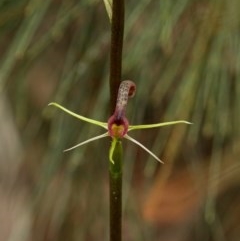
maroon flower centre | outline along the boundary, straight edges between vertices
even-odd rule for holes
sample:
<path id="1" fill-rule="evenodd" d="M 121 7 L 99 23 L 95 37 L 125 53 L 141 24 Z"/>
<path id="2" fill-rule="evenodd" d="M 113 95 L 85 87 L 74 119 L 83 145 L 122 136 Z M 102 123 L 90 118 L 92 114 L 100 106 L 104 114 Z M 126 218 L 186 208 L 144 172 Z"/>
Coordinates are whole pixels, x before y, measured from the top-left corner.
<path id="1" fill-rule="evenodd" d="M 116 138 L 123 138 L 126 133 L 127 133 L 129 124 L 128 123 L 128 119 L 127 121 L 126 117 L 122 117 L 119 119 L 114 115 L 113 115 L 109 118 L 108 123 L 108 132 L 111 137 Z"/>

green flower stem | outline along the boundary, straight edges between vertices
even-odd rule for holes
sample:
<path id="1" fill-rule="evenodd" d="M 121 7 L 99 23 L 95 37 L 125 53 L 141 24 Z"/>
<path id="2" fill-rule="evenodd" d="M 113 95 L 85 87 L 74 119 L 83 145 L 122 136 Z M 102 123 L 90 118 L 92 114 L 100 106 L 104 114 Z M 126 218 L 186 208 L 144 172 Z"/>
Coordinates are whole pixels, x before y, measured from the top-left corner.
<path id="1" fill-rule="evenodd" d="M 116 139 L 112 139 L 112 145 L 116 145 L 115 146 L 113 153 L 113 158 L 114 162 L 109 161 L 109 170 L 110 190 L 110 194 L 109 192 L 110 198 L 110 241 L 121 241 L 122 218 L 122 155 L 123 157 L 122 145 L 121 141 Z"/>

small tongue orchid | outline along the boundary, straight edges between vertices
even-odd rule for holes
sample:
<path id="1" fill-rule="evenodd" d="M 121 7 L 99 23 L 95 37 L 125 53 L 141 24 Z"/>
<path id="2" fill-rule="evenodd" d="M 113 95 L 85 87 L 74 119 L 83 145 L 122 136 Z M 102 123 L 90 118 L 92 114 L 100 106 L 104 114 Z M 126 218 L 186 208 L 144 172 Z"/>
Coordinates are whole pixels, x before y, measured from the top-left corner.
<path id="1" fill-rule="evenodd" d="M 92 124 L 97 125 L 107 130 L 107 132 L 105 133 L 89 139 L 78 144 L 72 147 L 65 150 L 65 151 L 69 151 L 78 147 L 84 145 L 88 143 L 105 137 L 110 136 L 112 139 L 111 145 L 109 153 L 109 159 L 114 165 L 113 155 L 117 142 L 123 138 L 127 139 L 139 146 L 147 152 L 154 158 L 159 162 L 163 163 L 158 157 L 143 145 L 133 138 L 128 135 L 128 132 L 133 130 L 155 128 L 169 125 L 182 124 L 180 123 L 186 124 L 190 124 L 192 123 L 182 120 L 152 124 L 142 125 L 130 125 L 125 115 L 126 108 L 127 104 L 129 98 L 134 96 L 136 91 L 136 86 L 133 81 L 128 80 L 124 80 L 126 81 L 122 81 L 119 87 L 117 100 L 115 110 L 113 115 L 109 118 L 107 124 L 106 122 L 102 122 L 82 116 L 75 113 L 71 111 L 56 103 L 49 103 L 49 106 L 52 105 L 77 118 L 81 120 Z"/>

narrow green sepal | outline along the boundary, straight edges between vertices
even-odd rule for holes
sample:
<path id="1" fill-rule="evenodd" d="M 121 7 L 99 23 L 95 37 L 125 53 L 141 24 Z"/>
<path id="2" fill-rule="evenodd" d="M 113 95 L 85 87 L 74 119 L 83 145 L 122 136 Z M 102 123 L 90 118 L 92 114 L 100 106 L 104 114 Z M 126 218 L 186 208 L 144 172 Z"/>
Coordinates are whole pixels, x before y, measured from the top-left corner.
<path id="1" fill-rule="evenodd" d="M 62 110 L 70 115 L 75 117 L 81 120 L 95 125 L 100 126 L 105 129 L 109 129 L 107 127 L 107 123 L 98 121 L 93 119 L 82 116 L 75 113 L 58 104 L 54 102 L 50 103 L 49 102 L 48 106 L 52 106 L 52 105 Z"/>
<path id="2" fill-rule="evenodd" d="M 144 129 L 158 128 L 159 127 L 172 125 L 181 124 L 191 124 L 193 123 L 183 120 L 179 120 L 177 121 L 165 122 L 153 124 L 137 125 L 130 125 L 129 127 L 129 131 L 133 130 Z"/>

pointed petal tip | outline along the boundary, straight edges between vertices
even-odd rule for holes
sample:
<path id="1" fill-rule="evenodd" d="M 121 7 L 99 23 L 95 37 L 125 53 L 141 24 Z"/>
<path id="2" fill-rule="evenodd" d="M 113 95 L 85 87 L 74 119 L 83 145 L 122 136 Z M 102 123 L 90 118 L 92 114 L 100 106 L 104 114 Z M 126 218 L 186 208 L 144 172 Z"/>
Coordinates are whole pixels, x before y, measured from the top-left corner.
<path id="1" fill-rule="evenodd" d="M 114 166 L 114 161 L 111 157 L 110 160 L 110 161 Z"/>
<path id="2" fill-rule="evenodd" d="M 180 121 L 175 121 L 175 125 L 176 124 L 194 124 L 191 122 L 183 120 L 178 120 Z M 173 123 L 174 125 L 174 122 L 172 122 Z"/>
<path id="3" fill-rule="evenodd" d="M 55 105 L 55 103 L 54 102 L 50 102 L 49 104 L 48 102 L 48 106 Z"/>
<path id="4" fill-rule="evenodd" d="M 159 162 L 159 163 L 164 164 L 164 163 L 161 159 L 157 158 L 156 154 L 155 156 L 152 156 L 153 158 Z"/>
<path id="5" fill-rule="evenodd" d="M 158 162 L 161 162 L 159 163 L 164 164 L 164 162 L 162 160 L 158 159 L 157 158 Z"/>
<path id="6" fill-rule="evenodd" d="M 67 149 L 66 149 L 62 151 L 64 153 L 70 151 L 71 148 Z"/>
<path id="7" fill-rule="evenodd" d="M 50 104 L 49 102 L 47 106 L 54 106 L 61 109 L 62 107 L 62 106 L 55 102 L 50 102 Z"/>

